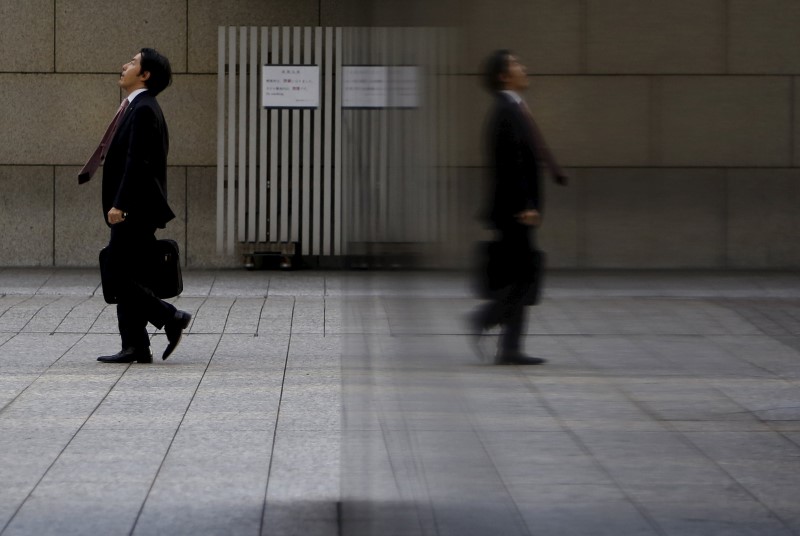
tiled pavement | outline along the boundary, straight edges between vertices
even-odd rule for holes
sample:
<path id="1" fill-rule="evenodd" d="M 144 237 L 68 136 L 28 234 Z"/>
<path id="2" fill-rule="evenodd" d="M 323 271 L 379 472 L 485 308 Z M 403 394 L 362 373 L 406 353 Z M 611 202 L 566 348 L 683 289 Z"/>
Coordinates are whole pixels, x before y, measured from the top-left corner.
<path id="1" fill-rule="evenodd" d="M 149 365 L 103 365 L 94 357 L 118 349 L 114 309 L 102 302 L 95 270 L 0 269 L 0 536 L 61 534 L 312 535 L 800 535 L 800 275 L 787 273 L 549 273 L 545 301 L 531 311 L 526 349 L 551 361 L 543 367 L 487 366 L 473 358 L 462 318 L 475 304 L 462 276 L 437 273 L 250 272 L 238 271 L 185 273 L 185 292 L 175 303 L 195 315 L 187 335 L 172 358 Z M 159 356 L 166 339 L 161 331 L 153 335 L 153 353 Z"/>

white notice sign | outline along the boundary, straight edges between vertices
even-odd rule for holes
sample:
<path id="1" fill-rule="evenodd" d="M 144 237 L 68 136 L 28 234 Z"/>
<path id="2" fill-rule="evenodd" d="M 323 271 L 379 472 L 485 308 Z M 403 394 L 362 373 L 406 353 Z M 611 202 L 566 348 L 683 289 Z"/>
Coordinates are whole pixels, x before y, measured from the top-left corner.
<path id="1" fill-rule="evenodd" d="M 320 76 L 319 66 L 313 65 L 264 65 L 262 69 L 262 107 L 267 108 L 319 108 L 320 86 L 319 82 Z"/>
<path id="2" fill-rule="evenodd" d="M 352 66 L 343 66 L 342 75 L 342 107 L 347 108 L 415 108 L 419 106 L 419 68 L 415 66 Z"/>

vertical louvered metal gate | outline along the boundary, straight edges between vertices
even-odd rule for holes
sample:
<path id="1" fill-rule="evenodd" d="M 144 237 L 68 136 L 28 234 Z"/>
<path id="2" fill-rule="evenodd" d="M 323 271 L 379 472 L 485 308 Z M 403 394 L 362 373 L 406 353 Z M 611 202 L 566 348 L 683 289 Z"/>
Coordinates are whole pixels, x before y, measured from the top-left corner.
<path id="1" fill-rule="evenodd" d="M 342 252 L 341 186 L 339 161 L 341 137 L 341 108 L 338 88 L 334 88 L 335 74 L 342 64 L 340 55 L 342 32 L 339 28 L 279 27 L 219 27 L 217 214 L 217 251 L 233 254 L 237 242 L 301 242 L 304 254 L 337 255 Z M 267 64 L 315 64 L 321 67 L 321 107 L 313 110 L 279 110 L 262 108 L 259 96 L 261 66 Z"/>
<path id="2" fill-rule="evenodd" d="M 453 141 L 449 121 L 453 104 L 446 80 L 453 46 L 449 34 L 418 28 L 219 27 L 218 102 L 217 250 L 231 255 L 243 244 L 301 243 L 303 255 L 332 256 L 347 254 L 351 244 L 378 243 L 432 244 L 445 242 L 455 224 L 448 209 L 454 186 L 451 167 Z M 342 107 L 342 65 L 411 65 L 419 69 L 419 106 L 406 108 L 388 107 L 368 109 Z M 320 69 L 320 106 L 315 109 L 263 109 L 260 101 L 261 65 L 318 65 Z"/>

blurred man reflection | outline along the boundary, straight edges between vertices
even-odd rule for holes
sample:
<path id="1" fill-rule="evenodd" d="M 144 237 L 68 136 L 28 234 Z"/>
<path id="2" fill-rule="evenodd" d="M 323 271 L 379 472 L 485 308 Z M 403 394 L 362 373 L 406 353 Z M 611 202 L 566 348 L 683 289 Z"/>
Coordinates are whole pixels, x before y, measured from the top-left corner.
<path id="1" fill-rule="evenodd" d="M 548 149 L 527 105 L 519 94 L 530 86 L 525 67 L 509 50 L 497 50 L 486 62 L 485 83 L 494 96 L 494 106 L 487 125 L 488 156 L 491 173 L 492 187 L 487 219 L 497 232 L 498 238 L 490 249 L 491 263 L 501 264 L 500 272 L 491 274 L 493 286 L 498 289 L 491 295 L 491 300 L 473 313 L 470 319 L 476 338 L 476 346 L 481 354 L 480 340 L 485 331 L 499 325 L 503 328 L 495 364 L 535 365 L 544 363 L 545 359 L 525 355 L 521 348 L 522 329 L 525 323 L 525 307 L 537 302 L 541 256 L 536 248 L 535 229 L 541 224 L 543 202 L 539 178 L 539 163 L 546 163 L 558 184 L 566 185 L 567 178 Z"/>

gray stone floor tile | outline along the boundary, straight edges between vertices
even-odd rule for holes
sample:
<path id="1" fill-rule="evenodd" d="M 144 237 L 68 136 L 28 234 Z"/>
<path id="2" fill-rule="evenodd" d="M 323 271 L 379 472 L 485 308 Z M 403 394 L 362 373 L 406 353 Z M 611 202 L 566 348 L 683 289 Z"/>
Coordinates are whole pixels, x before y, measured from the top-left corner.
<path id="1" fill-rule="evenodd" d="M 53 271 L 47 268 L 2 268 L 0 271 L 0 295 L 34 295 L 43 286 L 52 275 Z"/>
<path id="2" fill-rule="evenodd" d="M 216 277 L 216 273 L 212 271 L 186 271 L 182 274 L 183 278 L 183 291 L 181 295 L 181 299 L 194 298 L 203 298 L 209 296 L 211 289 L 214 284 Z"/>
<path id="3" fill-rule="evenodd" d="M 646 518 L 635 506 L 625 499 L 614 500 L 570 502 L 545 500 L 519 504 L 519 509 L 532 533 L 545 536 L 617 536 L 621 535 L 632 536 L 654 536 L 661 533 L 655 524 Z"/>
<path id="4" fill-rule="evenodd" d="M 179 430 L 142 512 L 134 534 L 258 534 L 266 489 L 272 438 L 271 431 L 253 431 L 223 432 L 192 430 Z"/>
<path id="5" fill-rule="evenodd" d="M 107 305 L 101 297 L 88 297 L 74 306 L 62 319 L 59 325 L 56 327 L 55 332 L 60 333 L 86 333 L 95 323 Z"/>
<path id="6" fill-rule="evenodd" d="M 263 333 L 274 334 L 278 333 L 287 334 L 291 332 L 292 322 L 292 317 L 295 306 L 295 298 L 288 296 L 273 296 L 267 298 L 264 302 L 258 326 L 259 334 Z"/>
<path id="7" fill-rule="evenodd" d="M 306 536 L 326 536 L 340 533 L 339 505 L 333 501 L 323 501 L 311 499 L 304 499 L 283 501 L 279 499 L 269 499 L 265 509 L 261 534 L 273 536 L 285 536 L 299 534 Z M 344 532 L 351 535 L 351 532 Z"/>
<path id="8" fill-rule="evenodd" d="M 163 331 L 151 329 L 154 364 L 106 365 L 95 358 L 119 349 L 115 307 L 102 302 L 96 270 L 0 269 L 0 530 L 1 534 L 343 534 L 352 535 L 485 534 L 585 535 L 786 534 L 799 533 L 800 450 L 800 279 L 794 274 L 567 272 L 549 274 L 544 301 L 529 311 L 525 351 L 549 359 L 544 367 L 488 366 L 474 358 L 463 316 L 477 306 L 463 273 L 186 271 L 184 295 L 171 301 L 194 316 L 179 348 L 167 362 L 157 359 L 167 342 Z"/>
<path id="9" fill-rule="evenodd" d="M 218 345 L 214 350 L 214 354 L 208 369 L 215 370 L 232 370 L 238 372 L 245 370 L 284 370 L 289 344 L 289 335 L 279 333 L 255 336 L 235 334 L 222 336 Z"/>
<path id="10" fill-rule="evenodd" d="M 292 315 L 292 334 L 325 334 L 325 310 L 326 310 L 324 298 L 302 296 L 297 298 L 296 297 L 294 309 Z"/>
<path id="11" fill-rule="evenodd" d="M 269 294 L 270 297 L 279 296 L 325 296 L 326 279 L 324 275 L 307 275 L 303 273 L 276 273 L 270 277 Z"/>
<path id="12" fill-rule="evenodd" d="M 214 281 L 207 295 L 215 297 L 235 297 L 242 296 L 263 297 L 267 296 L 269 287 L 271 283 L 271 277 L 267 273 L 258 271 L 248 272 L 230 270 L 216 271 Z"/>
<path id="13" fill-rule="evenodd" d="M 236 298 L 228 314 L 228 318 L 225 327 L 225 334 L 236 333 L 256 334 L 258 331 L 260 316 L 264 303 L 264 299 L 250 298 Z"/>
<path id="14" fill-rule="evenodd" d="M 231 309 L 235 302 L 235 298 L 208 299 L 204 300 L 201 305 L 194 310 L 192 321 L 188 331 L 190 333 L 208 334 L 221 333 L 224 329 L 227 323 Z"/>
<path id="15" fill-rule="evenodd" d="M 308 501 L 336 503 L 340 498 L 341 432 L 297 431 L 291 430 L 279 434 L 275 443 L 267 499 L 283 502 L 299 502 Z"/>
<path id="16" fill-rule="evenodd" d="M 78 269 L 58 269 L 52 271 L 45 282 L 39 287 L 37 294 L 52 294 L 62 296 L 66 295 L 83 297 L 92 295 L 99 290 L 102 295 L 100 272 L 99 269 L 94 270 Z"/>
<path id="17" fill-rule="evenodd" d="M 147 495 L 148 485 L 144 483 L 134 482 L 85 483 L 81 482 L 56 482 L 48 484 L 40 483 L 3 533 L 14 535 L 76 535 L 97 534 L 120 535 L 129 533 L 141 503 Z"/>
<path id="18" fill-rule="evenodd" d="M 794 532 L 771 512 L 755 501 L 725 501 L 726 508 L 720 508 L 718 504 L 694 501 L 690 499 L 682 502 L 658 501 L 645 506 L 662 529 L 669 535 L 684 536 L 730 535 L 737 536 L 789 536 Z"/>

